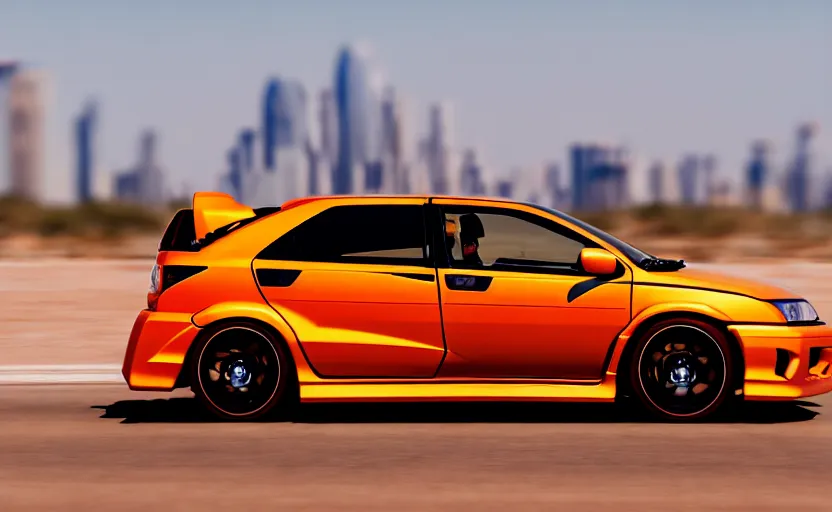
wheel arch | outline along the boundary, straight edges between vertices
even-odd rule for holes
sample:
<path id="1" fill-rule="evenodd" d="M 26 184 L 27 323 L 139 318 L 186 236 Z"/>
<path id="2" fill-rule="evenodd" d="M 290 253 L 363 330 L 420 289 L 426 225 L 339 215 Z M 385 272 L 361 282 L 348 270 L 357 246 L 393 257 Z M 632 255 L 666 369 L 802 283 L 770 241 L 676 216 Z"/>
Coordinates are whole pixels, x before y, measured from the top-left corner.
<path id="1" fill-rule="evenodd" d="M 730 320 L 722 314 L 708 314 L 699 310 L 683 309 L 661 311 L 638 319 L 638 323 L 632 323 L 618 340 L 608 371 L 614 372 L 616 380 L 616 388 L 619 394 L 629 394 L 629 362 L 640 340 L 648 330 L 658 323 L 668 320 L 694 320 L 707 323 L 718 329 L 725 337 L 732 351 L 732 358 L 734 374 L 734 381 L 732 385 L 735 391 L 744 389 L 745 365 L 744 351 L 740 340 L 729 330 Z"/>
<path id="2" fill-rule="evenodd" d="M 191 383 L 189 370 L 195 348 L 207 333 L 216 326 L 243 322 L 256 325 L 274 337 L 284 350 L 289 360 L 295 376 L 295 381 L 300 370 L 299 365 L 306 363 L 302 355 L 298 357 L 299 347 L 297 340 L 291 328 L 276 311 L 267 306 L 254 303 L 224 303 L 211 306 L 197 313 L 192 317 L 192 321 L 200 330 L 186 352 L 181 369 L 176 381 L 175 388 L 189 387 Z"/>

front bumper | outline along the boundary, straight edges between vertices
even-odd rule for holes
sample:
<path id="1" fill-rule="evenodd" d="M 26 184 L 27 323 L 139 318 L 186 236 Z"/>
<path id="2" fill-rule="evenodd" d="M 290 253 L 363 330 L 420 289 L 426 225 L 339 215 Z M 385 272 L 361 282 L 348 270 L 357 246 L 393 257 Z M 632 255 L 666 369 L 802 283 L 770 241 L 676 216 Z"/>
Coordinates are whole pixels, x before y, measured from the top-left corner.
<path id="1" fill-rule="evenodd" d="M 122 374 L 131 390 L 153 390 L 168 391 L 174 389 L 188 351 L 199 330 L 191 321 L 192 314 L 181 313 L 155 312 L 143 309 L 139 314 L 134 323 L 130 336 L 122 367 Z"/>
<path id="2" fill-rule="evenodd" d="M 786 400 L 818 395 L 832 391 L 832 327 L 824 325 L 804 326 L 734 325 L 728 328 L 742 344 L 745 360 L 745 381 L 744 394 L 748 400 Z"/>

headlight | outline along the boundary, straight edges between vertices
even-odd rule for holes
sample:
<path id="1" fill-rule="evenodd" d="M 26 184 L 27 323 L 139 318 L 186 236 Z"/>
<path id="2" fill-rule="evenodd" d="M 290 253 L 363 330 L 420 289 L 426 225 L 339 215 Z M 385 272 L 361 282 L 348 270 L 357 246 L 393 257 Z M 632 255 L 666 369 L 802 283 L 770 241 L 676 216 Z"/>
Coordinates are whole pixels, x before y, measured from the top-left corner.
<path id="1" fill-rule="evenodd" d="M 161 270 L 159 264 L 154 264 L 151 271 L 150 280 L 149 293 L 154 294 L 158 294 L 161 290 Z"/>
<path id="2" fill-rule="evenodd" d="M 774 301 L 773 303 L 780 311 L 783 315 L 786 321 L 790 323 L 797 322 L 813 322 L 819 320 L 819 316 L 813 307 L 806 300 L 791 300 L 789 301 Z"/>

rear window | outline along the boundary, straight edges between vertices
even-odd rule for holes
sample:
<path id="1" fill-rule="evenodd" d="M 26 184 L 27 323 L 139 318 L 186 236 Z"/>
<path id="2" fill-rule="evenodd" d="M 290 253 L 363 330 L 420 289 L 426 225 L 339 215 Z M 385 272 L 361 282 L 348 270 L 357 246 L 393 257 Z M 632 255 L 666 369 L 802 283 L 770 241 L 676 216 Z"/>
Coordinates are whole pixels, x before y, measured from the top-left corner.
<path id="1" fill-rule="evenodd" d="M 159 251 L 167 251 L 190 252 L 197 250 L 193 244 L 196 238 L 193 209 L 184 209 L 177 212 L 167 227 L 163 235 L 159 245 Z"/>
<path id="2" fill-rule="evenodd" d="M 426 265 L 425 242 L 425 229 L 422 205 L 351 205 L 332 207 L 291 230 L 271 244 L 259 257 L 263 259 L 301 261 L 413 265 Z"/>

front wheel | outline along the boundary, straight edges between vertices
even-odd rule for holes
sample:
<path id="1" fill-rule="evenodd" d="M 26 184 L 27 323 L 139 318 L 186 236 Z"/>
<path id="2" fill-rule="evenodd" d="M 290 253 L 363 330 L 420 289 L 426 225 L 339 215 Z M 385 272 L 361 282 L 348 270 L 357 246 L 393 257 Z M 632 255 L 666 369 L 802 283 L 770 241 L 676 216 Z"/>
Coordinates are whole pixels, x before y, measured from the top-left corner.
<path id="1" fill-rule="evenodd" d="M 631 388 L 640 401 L 654 416 L 671 421 L 701 420 L 717 412 L 725 403 L 731 392 L 733 378 L 731 349 L 724 334 L 714 326 L 701 321 L 685 319 L 663 321 L 650 328 L 641 339 L 633 354 L 629 372 Z"/>
<path id="2" fill-rule="evenodd" d="M 263 417 L 274 409 L 284 396 L 289 385 L 290 366 L 282 347 L 272 335 L 254 324 L 241 322 L 232 324 L 219 325 L 208 330 L 195 347 L 192 363 L 192 389 L 201 403 L 214 414 L 224 419 L 237 420 L 251 420 Z"/>

